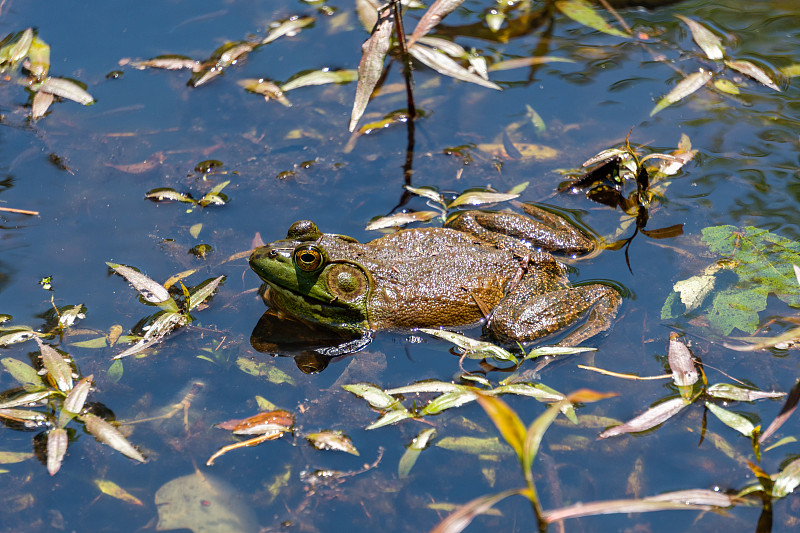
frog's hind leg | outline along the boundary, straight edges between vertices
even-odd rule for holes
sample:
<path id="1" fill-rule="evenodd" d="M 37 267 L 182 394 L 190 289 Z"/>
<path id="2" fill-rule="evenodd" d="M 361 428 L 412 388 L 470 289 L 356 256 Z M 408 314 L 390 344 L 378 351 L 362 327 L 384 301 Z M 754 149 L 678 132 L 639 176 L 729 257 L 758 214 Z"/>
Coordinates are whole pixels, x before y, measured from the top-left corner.
<path id="1" fill-rule="evenodd" d="M 567 334 L 558 344 L 562 346 L 574 346 L 593 336 L 610 328 L 617 314 L 622 298 L 619 292 L 611 287 L 599 284 L 581 286 L 561 289 L 537 295 L 514 293 L 507 296 L 495 309 L 487 324 L 487 328 L 492 335 L 502 341 L 515 341 L 526 342 L 555 332 L 578 323 L 582 317 L 586 317 L 585 321 Z"/>

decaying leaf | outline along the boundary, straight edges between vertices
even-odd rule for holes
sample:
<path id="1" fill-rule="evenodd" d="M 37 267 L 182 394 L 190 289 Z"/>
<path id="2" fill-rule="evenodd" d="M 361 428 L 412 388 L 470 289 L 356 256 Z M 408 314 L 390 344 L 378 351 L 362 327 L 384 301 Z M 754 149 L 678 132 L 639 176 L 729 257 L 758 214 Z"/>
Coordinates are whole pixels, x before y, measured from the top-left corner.
<path id="1" fill-rule="evenodd" d="M 494 192 L 476 191 L 472 191 L 460 195 L 449 204 L 448 208 L 467 205 L 471 206 L 508 201 L 519 197 L 519 194 L 500 193 Z"/>
<path id="2" fill-rule="evenodd" d="M 93 374 L 80 380 L 76 386 L 72 389 L 64 400 L 62 408 L 70 413 L 76 414 L 80 413 L 83 408 L 92 384 Z"/>
<path id="3" fill-rule="evenodd" d="M 126 279 L 142 296 L 147 302 L 158 304 L 171 300 L 168 290 L 161 285 L 145 275 L 127 266 L 119 264 L 106 262 L 106 264 L 115 271 Z M 177 310 L 177 303 L 174 308 Z"/>
<path id="4" fill-rule="evenodd" d="M 722 59 L 724 55 L 724 49 L 720 38 L 701 24 L 690 18 L 679 15 L 674 15 L 684 22 L 689 28 L 692 34 L 693 39 L 706 55 L 709 59 L 716 60 Z"/>
<path id="5" fill-rule="evenodd" d="M 83 105 L 89 105 L 94 103 L 94 98 L 82 87 L 76 82 L 69 79 L 48 77 L 38 88 L 38 91 L 49 93 L 59 97 L 71 100 Z"/>
<path id="6" fill-rule="evenodd" d="M 251 533 L 259 530 L 258 522 L 252 509 L 246 505 L 247 498 L 242 497 L 231 485 L 206 473 L 197 473 L 173 479 L 158 489 L 155 495 L 155 505 L 158 511 L 159 520 L 156 529 L 160 531 L 179 529 L 188 529 L 195 533 L 218 533 L 222 531 L 230 533 Z"/>
<path id="7" fill-rule="evenodd" d="M 68 438 L 67 431 L 61 428 L 50 430 L 47 434 L 47 468 L 48 472 L 52 477 L 59 471 L 68 446 Z"/>
<path id="8" fill-rule="evenodd" d="M 409 47 L 422 37 L 426 35 L 435 27 L 439 24 L 443 18 L 462 4 L 464 0 L 436 0 L 428 9 L 417 24 L 413 32 L 406 42 Z"/>
<path id="9" fill-rule="evenodd" d="M 377 23 L 371 35 L 362 46 L 362 56 L 358 68 L 358 82 L 349 127 L 350 132 L 354 131 L 366 108 L 372 93 L 375 88 L 383 70 L 384 60 L 390 46 L 392 32 L 394 28 L 394 17 L 392 9 L 385 9 L 380 15 Z"/>
<path id="10" fill-rule="evenodd" d="M 701 69 L 700 70 L 687 76 L 676 85 L 668 94 L 661 98 L 654 108 L 650 111 L 650 116 L 654 116 L 658 112 L 692 94 L 705 85 L 713 76 L 712 72 Z"/>
<path id="11" fill-rule="evenodd" d="M 255 435 L 276 432 L 284 432 L 291 431 L 294 424 L 294 416 L 289 412 L 282 410 L 273 410 L 275 411 L 263 412 L 245 419 L 230 420 L 216 425 L 222 429 L 229 430 L 238 435 Z"/>
<path id="12" fill-rule="evenodd" d="M 244 88 L 246 90 L 264 96 L 266 101 L 273 99 L 277 101 L 286 107 L 291 107 L 292 105 L 289 100 L 285 97 L 284 92 L 278 85 L 268 80 L 250 78 L 237 81 L 237 84 Z"/>
<path id="13" fill-rule="evenodd" d="M 88 432 L 92 434 L 96 439 L 130 458 L 140 462 L 146 462 L 145 457 L 113 426 L 103 419 L 91 413 L 84 413 L 79 418 L 83 421 Z"/>
<path id="14" fill-rule="evenodd" d="M 320 450 L 330 450 L 341 451 L 358 456 L 359 452 L 353 444 L 351 438 L 340 431 L 328 430 L 324 430 L 316 433 L 307 434 L 306 438 L 313 447 Z"/>
<path id="15" fill-rule="evenodd" d="M 516 58 L 495 62 L 488 67 L 488 71 L 492 72 L 497 71 L 503 71 L 512 69 L 529 67 L 535 65 L 557 62 L 574 63 L 574 60 L 565 57 L 549 56 L 534 56 L 530 57 Z"/>
<path id="16" fill-rule="evenodd" d="M 146 68 L 155 68 L 171 70 L 188 69 L 195 71 L 199 71 L 201 67 L 201 62 L 185 56 L 173 55 L 163 55 L 151 59 L 140 61 L 131 61 L 129 66 L 142 70 Z"/>
<path id="17" fill-rule="evenodd" d="M 734 385 L 721 383 L 717 383 L 708 387 L 706 392 L 711 396 L 718 398 L 739 401 L 752 401 L 762 399 L 778 399 L 787 395 L 783 392 L 765 392 L 741 387 Z"/>
<path id="18" fill-rule="evenodd" d="M 378 218 L 372 221 L 366 226 L 365 230 L 376 230 L 403 226 L 415 222 L 424 222 L 441 215 L 441 213 L 434 211 L 418 211 L 414 212 L 397 213 L 392 215 Z"/>
<path id="19" fill-rule="evenodd" d="M 726 65 L 731 68 L 754 79 L 760 83 L 776 91 L 781 92 L 780 88 L 776 85 L 767 73 L 749 61 L 739 60 L 733 61 L 725 61 Z"/>
<path id="20" fill-rule="evenodd" d="M 699 377 L 692 355 L 687 346 L 681 341 L 676 333 L 671 333 L 670 337 L 668 353 L 668 362 L 673 375 L 673 380 L 678 387 L 690 387 L 698 381 Z"/>
<path id="21" fill-rule="evenodd" d="M 47 111 L 54 100 L 54 95 L 43 91 L 37 91 L 33 98 L 31 109 L 31 118 L 35 120 L 44 116 Z"/>
<path id="22" fill-rule="evenodd" d="M 295 15 L 284 21 L 278 23 L 261 42 L 261 44 L 267 44 L 283 36 L 294 36 L 301 30 L 313 24 L 315 20 L 313 17 Z"/>

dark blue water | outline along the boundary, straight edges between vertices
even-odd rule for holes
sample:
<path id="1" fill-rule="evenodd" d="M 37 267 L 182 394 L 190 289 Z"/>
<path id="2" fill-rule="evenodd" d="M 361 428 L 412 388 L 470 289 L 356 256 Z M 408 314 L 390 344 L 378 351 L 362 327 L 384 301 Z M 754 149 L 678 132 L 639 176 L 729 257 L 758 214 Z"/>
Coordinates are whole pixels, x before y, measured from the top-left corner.
<path id="1" fill-rule="evenodd" d="M 379 236 L 363 229 L 372 217 L 389 214 L 402 200 L 408 131 L 401 124 L 358 139 L 349 150 L 347 126 L 356 84 L 304 87 L 288 93 L 292 109 L 243 91 L 237 80 L 265 77 L 282 82 L 303 69 L 356 68 L 365 36 L 352 2 L 334 1 L 332 16 L 305 2 L 105 2 L 40 4 L 9 0 L 2 5 L 1 35 L 33 27 L 51 47 L 51 75 L 81 80 L 98 102 L 88 108 L 63 100 L 38 122 L 29 122 L 26 90 L 11 82 L 0 82 L 0 206 L 39 211 L 38 217 L 0 212 L 0 312 L 14 316 L 11 324 L 41 327 L 53 294 L 56 305 L 86 305 L 82 335 L 47 341 L 70 353 L 83 375 L 94 374 L 96 388 L 90 397 L 123 421 L 153 416 L 182 399 L 182 391 L 195 380 L 204 383 L 187 412 L 166 421 L 123 426 L 150 461 L 139 465 L 95 441 L 77 422 L 61 470 L 52 478 L 36 459 L 0 466 L 3 531 L 129 531 L 154 528 L 159 514 L 153 498 L 161 485 L 197 470 L 232 483 L 264 530 L 348 531 L 355 527 L 390 531 L 431 530 L 448 512 L 430 509 L 431 503 L 462 503 L 479 496 L 525 484 L 514 457 L 479 457 L 434 446 L 423 452 L 408 479 L 397 479 L 397 464 L 411 438 L 430 425 L 412 421 L 370 431 L 362 429 L 379 416 L 340 385 L 368 381 L 389 389 L 424 379 L 452 380 L 462 373 L 447 343 L 411 333 L 381 332 L 365 350 L 310 376 L 299 371 L 293 359 L 260 354 L 251 347 L 250 334 L 266 308 L 254 292 L 260 283 L 243 259 L 224 260 L 251 247 L 257 232 L 266 243 L 283 237 L 292 221 L 312 218 L 322 230 L 368 240 Z M 633 234 L 628 216 L 579 195 L 556 194 L 561 169 L 574 168 L 604 148 L 620 145 L 632 127 L 631 142 L 669 153 L 685 132 L 699 153 L 653 203 L 647 229 L 683 224 L 683 236 L 661 241 L 638 235 L 627 251 L 608 251 L 575 267 L 575 279 L 611 279 L 630 291 L 612 332 L 588 342 L 598 353 L 572 357 L 544 369 L 541 381 L 564 393 L 584 387 L 619 393 L 619 397 L 580 408 L 578 414 L 628 419 L 676 391 L 666 382 L 620 380 L 577 369 L 579 362 L 642 375 L 664 374 L 669 331 L 659 312 L 674 283 L 698 273 L 711 261 L 697 245 L 702 228 L 723 224 L 759 226 L 796 241 L 800 236 L 798 152 L 800 115 L 797 80 L 777 76 L 780 94 L 729 70 L 722 74 L 740 85 L 739 97 L 703 90 L 650 118 L 652 106 L 682 77 L 675 70 L 720 69 L 703 56 L 675 14 L 693 17 L 721 35 L 729 56 L 752 61 L 771 73 L 799 61 L 800 11 L 794 2 L 682 2 L 652 10 L 621 9 L 627 23 L 650 39 L 627 40 L 593 31 L 555 12 L 530 31 L 502 43 L 470 28 L 491 2 L 469 2 L 446 19 L 442 33 L 496 60 L 550 54 L 575 61 L 490 73 L 502 92 L 451 80 L 419 65 L 415 73 L 417 106 L 427 114 L 416 123 L 412 184 L 456 193 L 475 186 L 503 191 L 529 180 L 521 198 L 582 212 L 582 220 L 611 241 Z M 739 456 L 732 458 L 701 435 L 704 412 L 697 404 L 652 433 L 595 441 L 604 427 L 553 425 L 534 468 L 543 508 L 697 488 L 738 491 L 755 480 L 744 460 L 755 461 L 750 441 L 708 416 L 707 431 L 720 436 Z M 105 261 L 132 264 L 160 283 L 179 271 L 198 269 L 187 285 L 221 275 L 228 277 L 208 309 L 195 312 L 195 322 L 142 357 L 125 359 L 119 382 L 108 379 L 109 359 L 122 348 L 85 349 L 69 343 L 96 337 L 118 324 L 126 333 L 153 310 L 142 305 L 124 280 L 108 272 Z M 268 23 L 298 14 L 316 17 L 314 26 L 264 46 L 206 86 L 191 89 L 187 71 L 137 70 L 119 63 L 173 53 L 203 60 L 225 42 L 266 35 Z M 795 353 L 737 353 L 696 338 L 711 383 L 729 380 L 717 370 L 765 390 L 789 391 L 798 376 Z M 738 506 L 725 516 L 693 511 L 583 518 L 566 523 L 566 530 L 755 530 L 761 508 Z M 258 413 L 257 395 L 296 415 L 298 435 L 229 453 L 207 468 L 204 462 L 215 450 L 236 440 L 213 424 Z M 495 437 L 497 432 L 478 406 L 471 404 L 428 419 L 439 437 Z M 497 158 L 474 149 L 470 165 L 444 149 L 467 144 L 501 144 L 504 129 L 515 143 L 539 143 L 556 151 L 550 160 Z M 519 497 L 499 504 L 502 515 L 479 518 L 471 530 L 531 530 L 536 524 L 529 505 Z M 146 191 L 165 186 L 198 197 L 227 179 L 228 205 L 203 208 L 145 200 Z M 321 429 L 344 430 L 360 450 L 360 457 L 311 449 L 302 436 Z M 363 124 L 407 106 L 400 85 L 371 101 Z M 0 451 L 31 452 L 37 431 L 0 430 Z M 795 495 L 775 503 L 773 531 L 791 531 L 797 517 Z M 766 426 L 781 408 L 779 401 L 731 406 Z M 141 500 L 139 507 L 102 495 L 93 482 L 111 480 Z M 505 397 L 527 424 L 544 411 L 543 405 L 527 398 Z M 312 489 L 300 473 L 317 469 L 355 473 Z M 792 443 L 764 454 L 761 467 L 773 474 L 798 447 Z M 284 373 L 292 382 L 248 375 L 235 362 L 241 358 Z M 0 356 L 27 361 L 37 350 L 32 341 L 0 348 Z M 527 103 L 547 124 L 544 134 L 524 122 Z M 795 311 L 773 298 L 763 316 L 789 316 Z M 186 252 L 201 242 L 213 245 L 214 253 L 203 261 Z M 207 176 L 193 169 L 209 158 L 224 164 Z M 401 69 L 393 63 L 386 84 L 402 84 Z M 795 434 L 798 422 L 790 420 L 775 439 Z M 403 208 L 428 209 L 423 198 L 410 198 Z M 0 376 L 2 391 L 17 384 L 5 370 Z M 53 276 L 52 294 L 38 285 L 43 276 Z M 409 32 L 422 11 L 406 16 Z M 507 374 L 488 372 L 493 385 Z"/>

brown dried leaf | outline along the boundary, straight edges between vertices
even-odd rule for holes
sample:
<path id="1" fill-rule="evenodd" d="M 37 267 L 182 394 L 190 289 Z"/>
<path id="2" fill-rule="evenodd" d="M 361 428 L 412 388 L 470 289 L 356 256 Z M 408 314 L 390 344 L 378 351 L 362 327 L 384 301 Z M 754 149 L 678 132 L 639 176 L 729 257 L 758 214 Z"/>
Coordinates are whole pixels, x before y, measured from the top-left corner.
<path id="1" fill-rule="evenodd" d="M 673 374 L 673 380 L 678 387 L 695 385 L 699 378 L 691 353 L 684 343 L 680 341 L 677 334 L 673 332 L 670 335 L 668 354 L 668 362 Z"/>
<path id="2" fill-rule="evenodd" d="M 294 423 L 294 415 L 284 410 L 274 410 L 276 411 L 263 412 L 245 419 L 235 419 L 226 421 L 217 425 L 218 428 L 229 430 L 236 434 L 247 435 L 263 434 L 268 432 L 279 431 L 291 431 Z"/>
<path id="3" fill-rule="evenodd" d="M 440 23 L 443 18 L 462 4 L 464 0 L 436 0 L 424 14 L 417 24 L 412 34 L 407 40 L 407 46 L 410 47 L 419 39 L 427 34 L 436 26 Z"/>
<path id="4" fill-rule="evenodd" d="M 59 470 L 66 452 L 68 444 L 68 438 L 67 431 L 62 428 L 52 430 L 47 433 L 47 470 L 51 476 L 55 475 Z"/>
<path id="5" fill-rule="evenodd" d="M 88 432 L 92 434 L 96 439 L 116 450 L 128 457 L 137 461 L 146 462 L 145 458 L 117 429 L 108 422 L 101 418 L 91 413 L 86 413 L 78 417 L 83 421 Z"/>
<path id="6" fill-rule="evenodd" d="M 353 444 L 351 438 L 341 431 L 328 430 L 324 430 L 319 432 L 306 435 L 306 438 L 313 447 L 319 450 L 327 450 L 342 451 L 359 457 L 359 452 Z"/>
<path id="7" fill-rule="evenodd" d="M 444 53 L 419 43 L 416 43 L 408 47 L 409 54 L 422 63 L 442 74 L 459 80 L 476 84 L 485 87 L 497 90 L 503 90 L 499 86 L 492 82 L 487 80 L 463 67 L 449 56 Z"/>
<path id="8" fill-rule="evenodd" d="M 371 35 L 362 46 L 362 56 L 358 69 L 358 81 L 349 128 L 350 133 L 354 131 L 367 106 L 371 95 L 382 73 L 384 60 L 390 46 L 391 36 L 394 26 L 394 18 L 392 9 L 387 9 L 380 17 Z"/>
<path id="9" fill-rule="evenodd" d="M 416 212 L 398 213 L 373 220 L 366 226 L 365 230 L 376 230 L 403 226 L 413 222 L 424 222 L 432 219 L 441 214 L 435 211 L 418 211 Z"/>

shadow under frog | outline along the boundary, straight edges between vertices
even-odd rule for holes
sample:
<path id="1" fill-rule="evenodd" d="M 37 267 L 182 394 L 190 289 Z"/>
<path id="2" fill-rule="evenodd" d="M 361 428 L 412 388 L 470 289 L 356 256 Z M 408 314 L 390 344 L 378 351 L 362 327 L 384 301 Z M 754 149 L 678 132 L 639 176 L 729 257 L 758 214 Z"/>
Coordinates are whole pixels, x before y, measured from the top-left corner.
<path id="1" fill-rule="evenodd" d="M 611 327 L 623 297 L 617 289 L 601 282 L 574 286 L 569 283 L 564 266 L 550 252 L 573 256 L 589 254 L 597 248 L 594 239 L 560 215 L 531 204 L 521 204 L 526 215 L 507 212 L 462 211 L 449 218 L 444 227 L 401 230 L 364 244 L 344 235 L 322 233 L 312 221 L 298 221 L 290 226 L 286 238 L 256 249 L 250 257 L 250 266 L 265 283 L 263 298 L 274 313 L 264 314 L 250 341 L 260 351 L 276 352 L 267 346 L 280 345 L 280 335 L 291 344 L 278 349 L 281 353 L 314 352 L 329 358 L 357 351 L 369 343 L 375 330 L 409 330 L 422 327 L 464 328 L 484 321 L 484 336 L 503 344 L 525 343 L 569 329 L 557 344 L 571 347 Z M 316 331 L 310 345 L 291 347 L 297 337 L 287 332 L 292 323 L 280 324 L 281 317 Z"/>

